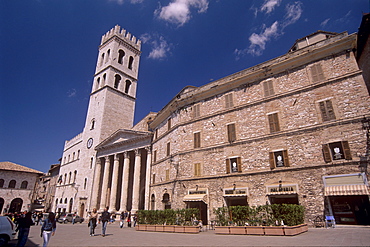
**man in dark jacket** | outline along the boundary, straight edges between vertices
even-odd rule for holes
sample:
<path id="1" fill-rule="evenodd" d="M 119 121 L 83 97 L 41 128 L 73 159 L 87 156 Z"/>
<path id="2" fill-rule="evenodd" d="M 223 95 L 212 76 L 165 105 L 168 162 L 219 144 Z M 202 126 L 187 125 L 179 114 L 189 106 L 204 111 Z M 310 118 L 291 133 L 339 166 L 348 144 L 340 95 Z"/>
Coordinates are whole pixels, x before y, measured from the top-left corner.
<path id="1" fill-rule="evenodd" d="M 105 237 L 106 229 L 108 223 L 110 219 L 111 214 L 108 211 L 108 207 L 106 207 L 102 213 L 101 215 L 102 229 L 102 236 Z"/>
<path id="2" fill-rule="evenodd" d="M 32 214 L 31 212 L 27 212 L 24 216 L 17 219 L 18 231 L 18 239 L 17 246 L 25 246 L 25 245 L 27 241 L 30 229 L 31 226 L 35 224 L 33 223 L 32 218 Z"/>

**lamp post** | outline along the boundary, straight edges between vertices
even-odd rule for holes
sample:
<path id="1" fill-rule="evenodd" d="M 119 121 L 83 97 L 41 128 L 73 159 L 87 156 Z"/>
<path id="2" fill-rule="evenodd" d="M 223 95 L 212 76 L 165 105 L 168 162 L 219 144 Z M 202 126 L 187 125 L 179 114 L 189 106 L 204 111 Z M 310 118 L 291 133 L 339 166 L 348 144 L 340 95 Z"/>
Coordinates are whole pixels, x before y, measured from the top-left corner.
<path id="1" fill-rule="evenodd" d="M 360 164 L 359 166 L 360 172 L 366 173 L 364 174 L 367 175 L 367 169 L 369 161 L 370 145 L 370 139 L 369 135 L 370 129 L 370 119 L 364 117 L 361 122 L 362 122 L 362 127 L 366 132 L 366 150 L 365 155 L 364 157 L 360 157 Z"/>

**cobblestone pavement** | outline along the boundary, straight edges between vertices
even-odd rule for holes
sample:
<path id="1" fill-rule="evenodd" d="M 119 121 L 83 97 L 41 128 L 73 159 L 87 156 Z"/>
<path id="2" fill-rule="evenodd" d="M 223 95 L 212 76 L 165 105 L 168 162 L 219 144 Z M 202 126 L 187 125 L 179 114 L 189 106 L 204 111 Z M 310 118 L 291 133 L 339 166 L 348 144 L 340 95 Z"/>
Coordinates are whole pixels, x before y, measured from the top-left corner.
<path id="1" fill-rule="evenodd" d="M 290 237 L 274 236 L 258 236 L 236 235 L 216 235 L 213 230 L 209 230 L 196 234 L 166 233 L 135 231 L 135 228 L 119 228 L 118 222 L 108 225 L 107 230 L 107 236 L 101 237 L 101 224 L 96 229 L 97 236 L 90 237 L 88 228 L 86 223 L 71 225 L 73 224 L 57 224 L 57 229 L 56 233 L 49 242 L 49 246 L 224 246 L 322 246 L 370 246 L 370 227 L 338 227 L 334 229 L 314 228 L 309 228 L 308 232 L 295 236 Z M 40 236 L 40 226 L 32 226 L 27 246 L 42 246 L 42 239 Z M 16 246 L 16 240 L 9 242 L 9 246 Z"/>

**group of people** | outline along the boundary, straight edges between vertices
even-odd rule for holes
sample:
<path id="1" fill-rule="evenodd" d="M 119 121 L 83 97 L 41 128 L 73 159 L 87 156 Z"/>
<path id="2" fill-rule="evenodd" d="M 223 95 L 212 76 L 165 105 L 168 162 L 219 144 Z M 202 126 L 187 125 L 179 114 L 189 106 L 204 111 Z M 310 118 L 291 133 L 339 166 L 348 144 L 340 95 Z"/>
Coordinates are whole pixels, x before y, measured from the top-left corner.
<path id="1" fill-rule="evenodd" d="M 106 207 L 99 218 L 98 213 L 96 208 L 94 208 L 92 212 L 89 213 L 89 219 L 88 226 L 90 230 L 90 236 L 95 236 L 95 227 L 96 229 L 98 223 L 101 223 L 102 229 L 102 234 L 101 234 L 104 238 L 106 235 L 106 231 L 108 223 L 114 221 L 114 217 L 112 217 L 116 215 L 113 215 L 108 211 L 109 207 Z M 127 225 L 127 227 L 136 226 L 137 218 L 137 216 L 126 211 L 122 211 L 120 215 L 120 228 L 122 228 Z"/>
<path id="2" fill-rule="evenodd" d="M 43 214 L 41 211 L 40 213 L 34 212 L 34 213 L 26 211 L 22 213 L 8 214 L 6 215 L 13 221 L 16 227 L 16 231 L 18 232 L 18 237 L 17 246 L 25 246 L 27 242 L 29 233 L 30 231 L 30 227 L 35 225 L 42 224 L 41 229 L 40 237 L 43 237 L 43 246 L 45 247 L 49 244 L 50 237 L 54 235 L 56 230 L 56 221 L 54 213 L 50 212 L 45 220 L 43 220 Z"/>

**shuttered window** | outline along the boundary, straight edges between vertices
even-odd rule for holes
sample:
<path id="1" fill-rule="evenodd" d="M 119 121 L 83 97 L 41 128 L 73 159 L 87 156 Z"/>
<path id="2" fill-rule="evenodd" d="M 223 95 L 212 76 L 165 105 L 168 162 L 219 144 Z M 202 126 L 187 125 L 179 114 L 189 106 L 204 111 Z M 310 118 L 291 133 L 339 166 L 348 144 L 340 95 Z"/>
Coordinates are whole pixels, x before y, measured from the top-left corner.
<path id="1" fill-rule="evenodd" d="M 336 119 L 333 106 L 331 100 L 325 100 L 327 101 L 323 101 L 319 102 L 319 106 L 323 122 L 328 121 Z"/>
<path id="2" fill-rule="evenodd" d="M 165 179 L 166 181 L 170 180 L 170 173 L 169 169 L 166 169 L 165 173 L 166 171 L 165 175 Z"/>
<path id="3" fill-rule="evenodd" d="M 154 150 L 153 157 L 153 162 L 156 162 L 157 160 L 157 150 Z"/>
<path id="4" fill-rule="evenodd" d="M 269 96 L 274 95 L 274 91 L 273 84 L 272 80 L 268 80 L 263 82 L 264 95 L 265 97 Z"/>
<path id="5" fill-rule="evenodd" d="M 196 163 L 195 165 L 194 163 L 194 176 L 197 176 L 195 177 L 200 176 L 201 176 L 201 164 L 200 163 Z"/>
<path id="6" fill-rule="evenodd" d="M 198 104 L 199 105 L 194 105 L 193 108 L 193 117 L 196 118 L 200 116 L 200 105 Z"/>
<path id="7" fill-rule="evenodd" d="M 228 95 L 225 95 L 225 106 L 226 108 L 230 108 L 233 107 L 233 98 L 232 96 L 234 95 L 230 94 L 226 94 Z"/>
<path id="8" fill-rule="evenodd" d="M 339 141 L 341 142 L 337 142 L 325 144 L 322 145 L 322 149 L 324 160 L 327 164 L 328 163 L 334 160 L 339 160 L 343 159 L 348 160 L 352 160 L 351 152 L 349 146 L 348 141 Z"/>
<path id="9" fill-rule="evenodd" d="M 167 145 L 167 156 L 170 156 L 171 152 L 170 147 L 170 142 L 168 142 Z"/>
<path id="10" fill-rule="evenodd" d="M 289 167 L 289 160 L 287 150 L 281 150 L 283 151 L 270 152 L 269 155 L 270 168 L 273 169 L 279 167 Z"/>
<path id="11" fill-rule="evenodd" d="M 270 129 L 270 133 L 274 133 L 275 132 L 280 131 L 280 129 L 278 115 L 277 113 L 272 113 L 274 114 L 269 114 L 268 117 L 269 125 Z"/>
<path id="12" fill-rule="evenodd" d="M 232 158 L 226 159 L 226 172 L 229 173 L 233 173 L 242 172 L 241 165 L 241 157 L 235 157 L 237 158 Z"/>
<path id="13" fill-rule="evenodd" d="M 171 118 L 169 118 L 167 123 L 168 129 L 169 131 L 171 128 Z"/>
<path id="14" fill-rule="evenodd" d="M 228 141 L 230 142 L 234 142 L 236 139 L 236 135 L 235 124 L 229 124 L 227 125 Z"/>
<path id="15" fill-rule="evenodd" d="M 322 68 L 320 64 L 316 64 L 311 67 L 311 71 L 312 81 L 315 82 L 321 81 L 325 79 L 324 76 Z"/>
<path id="16" fill-rule="evenodd" d="M 194 133 L 194 148 L 199 148 L 201 145 L 200 136 L 200 132 L 196 132 L 198 133 Z"/>

